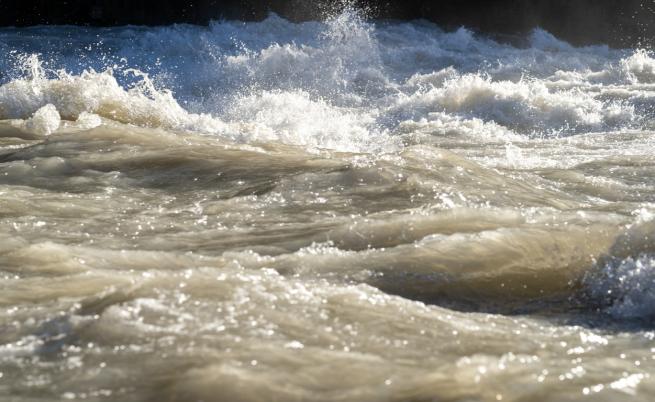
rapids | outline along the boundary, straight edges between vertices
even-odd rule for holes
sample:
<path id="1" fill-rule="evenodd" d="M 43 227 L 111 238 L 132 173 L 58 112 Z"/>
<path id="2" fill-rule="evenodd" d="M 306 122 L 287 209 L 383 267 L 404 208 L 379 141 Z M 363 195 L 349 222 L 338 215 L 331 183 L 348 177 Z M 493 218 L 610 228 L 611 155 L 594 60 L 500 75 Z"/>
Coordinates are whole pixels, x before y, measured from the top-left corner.
<path id="1" fill-rule="evenodd" d="M 653 400 L 655 382 L 655 56 L 649 50 L 572 46 L 539 29 L 526 38 L 489 38 L 462 28 L 449 33 L 428 22 L 369 21 L 356 11 L 347 10 L 322 22 L 291 23 L 273 14 L 262 23 L 216 21 L 207 27 L 188 26 L 100 28 L 48 27 L 0 28 L 0 400 L 16 402 L 61 401 L 494 401 Z"/>

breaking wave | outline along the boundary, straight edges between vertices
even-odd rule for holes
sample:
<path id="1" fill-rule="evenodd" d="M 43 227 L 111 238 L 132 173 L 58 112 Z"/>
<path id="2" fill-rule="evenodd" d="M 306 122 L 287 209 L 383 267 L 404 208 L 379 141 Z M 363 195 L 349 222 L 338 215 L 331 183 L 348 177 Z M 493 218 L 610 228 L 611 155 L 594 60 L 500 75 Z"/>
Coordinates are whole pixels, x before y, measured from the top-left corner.
<path id="1" fill-rule="evenodd" d="M 56 111 L 63 121 L 91 115 L 138 126 L 200 132 L 246 143 L 271 140 L 308 147 L 364 152 L 391 151 L 398 148 L 405 127 L 417 124 L 434 135 L 470 133 L 472 126 L 478 134 L 511 140 L 512 136 L 547 137 L 650 126 L 653 117 L 652 100 L 655 95 L 655 61 L 648 51 L 611 50 L 602 46 L 577 49 L 537 29 L 524 49 L 472 34 L 464 28 L 448 33 L 427 22 L 391 24 L 369 22 L 353 10 L 323 22 L 293 24 L 273 15 L 261 23 L 214 22 L 209 28 L 182 26 L 155 28 L 108 29 L 102 42 L 97 42 L 93 29 L 71 40 L 71 28 L 30 28 L 35 42 L 42 36 L 67 40 L 79 50 L 36 48 L 34 54 L 15 49 L 8 50 L 7 73 L 0 88 L 0 118 L 25 120 L 24 129 L 46 135 L 58 128 Z M 12 37 L 11 29 L 0 30 L 0 38 Z"/>

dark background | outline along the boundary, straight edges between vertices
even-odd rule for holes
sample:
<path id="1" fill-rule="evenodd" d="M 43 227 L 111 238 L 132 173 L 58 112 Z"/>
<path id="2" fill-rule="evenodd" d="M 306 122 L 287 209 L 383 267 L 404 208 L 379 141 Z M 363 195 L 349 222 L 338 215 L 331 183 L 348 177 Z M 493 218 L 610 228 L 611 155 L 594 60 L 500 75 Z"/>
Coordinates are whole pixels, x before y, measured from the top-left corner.
<path id="1" fill-rule="evenodd" d="M 366 10 L 369 17 L 385 19 L 409 19 L 424 18 L 435 22 L 446 28 L 455 28 L 463 25 L 478 31 L 499 34 L 520 34 L 539 26 L 558 36 L 575 44 L 605 43 L 614 46 L 652 46 L 655 39 L 655 0 L 416 0 L 357 0 L 350 2 Z M 297 21 L 322 18 L 341 7 L 343 1 L 277 0 L 158 0 L 0 0 L 0 26 L 23 26 L 45 24 L 64 24 L 106 26 L 133 24 L 158 25 L 177 23 L 207 24 L 212 19 L 236 19 L 249 21 L 263 19 L 272 11 L 288 19 Z"/>

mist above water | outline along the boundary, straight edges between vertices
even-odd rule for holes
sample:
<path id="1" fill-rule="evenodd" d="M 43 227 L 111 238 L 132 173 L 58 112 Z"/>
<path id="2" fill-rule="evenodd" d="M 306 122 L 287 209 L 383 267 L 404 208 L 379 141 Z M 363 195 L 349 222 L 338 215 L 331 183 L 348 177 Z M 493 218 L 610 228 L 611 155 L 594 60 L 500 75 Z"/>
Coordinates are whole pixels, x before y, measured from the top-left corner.
<path id="1" fill-rule="evenodd" d="M 294 24 L 274 15 L 261 22 L 215 22 L 208 27 L 116 28 L 42 27 L 0 30 L 0 224 L 0 395 L 15 401 L 84 399 L 128 401 L 383 400 L 560 400 L 632 398 L 647 401 L 654 390 L 651 318 L 655 315 L 655 163 L 652 156 L 655 88 L 655 57 L 649 50 L 572 46 L 539 29 L 509 45 L 460 29 L 449 33 L 428 22 L 374 22 L 349 9 L 325 21 Z"/>

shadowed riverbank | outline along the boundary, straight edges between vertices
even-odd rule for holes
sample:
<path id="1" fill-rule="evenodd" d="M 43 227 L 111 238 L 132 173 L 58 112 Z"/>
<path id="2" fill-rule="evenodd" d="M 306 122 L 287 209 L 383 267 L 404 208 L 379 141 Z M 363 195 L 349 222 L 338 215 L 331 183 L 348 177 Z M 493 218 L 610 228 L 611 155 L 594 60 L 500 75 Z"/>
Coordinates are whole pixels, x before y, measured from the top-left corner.
<path id="1" fill-rule="evenodd" d="M 574 44 L 604 43 L 616 47 L 650 46 L 655 32 L 655 6 L 651 3 L 638 0 L 615 1 L 607 0 L 448 0 L 437 1 L 409 0 L 361 1 L 352 2 L 365 9 L 373 18 L 410 20 L 423 18 L 449 28 L 464 26 L 487 33 L 500 34 L 522 34 L 538 26 Z M 339 1 L 328 1 L 310 2 L 298 0 L 194 0 L 190 1 L 118 0 L 70 0 L 63 2 L 54 2 L 46 0 L 5 0 L 0 3 L 0 26 L 59 25 L 91 25 L 96 26 L 145 25 L 166 25 L 174 23 L 206 24 L 213 19 L 236 19 L 246 21 L 262 20 L 272 11 L 289 20 L 300 21 L 319 19 L 341 7 Z"/>

